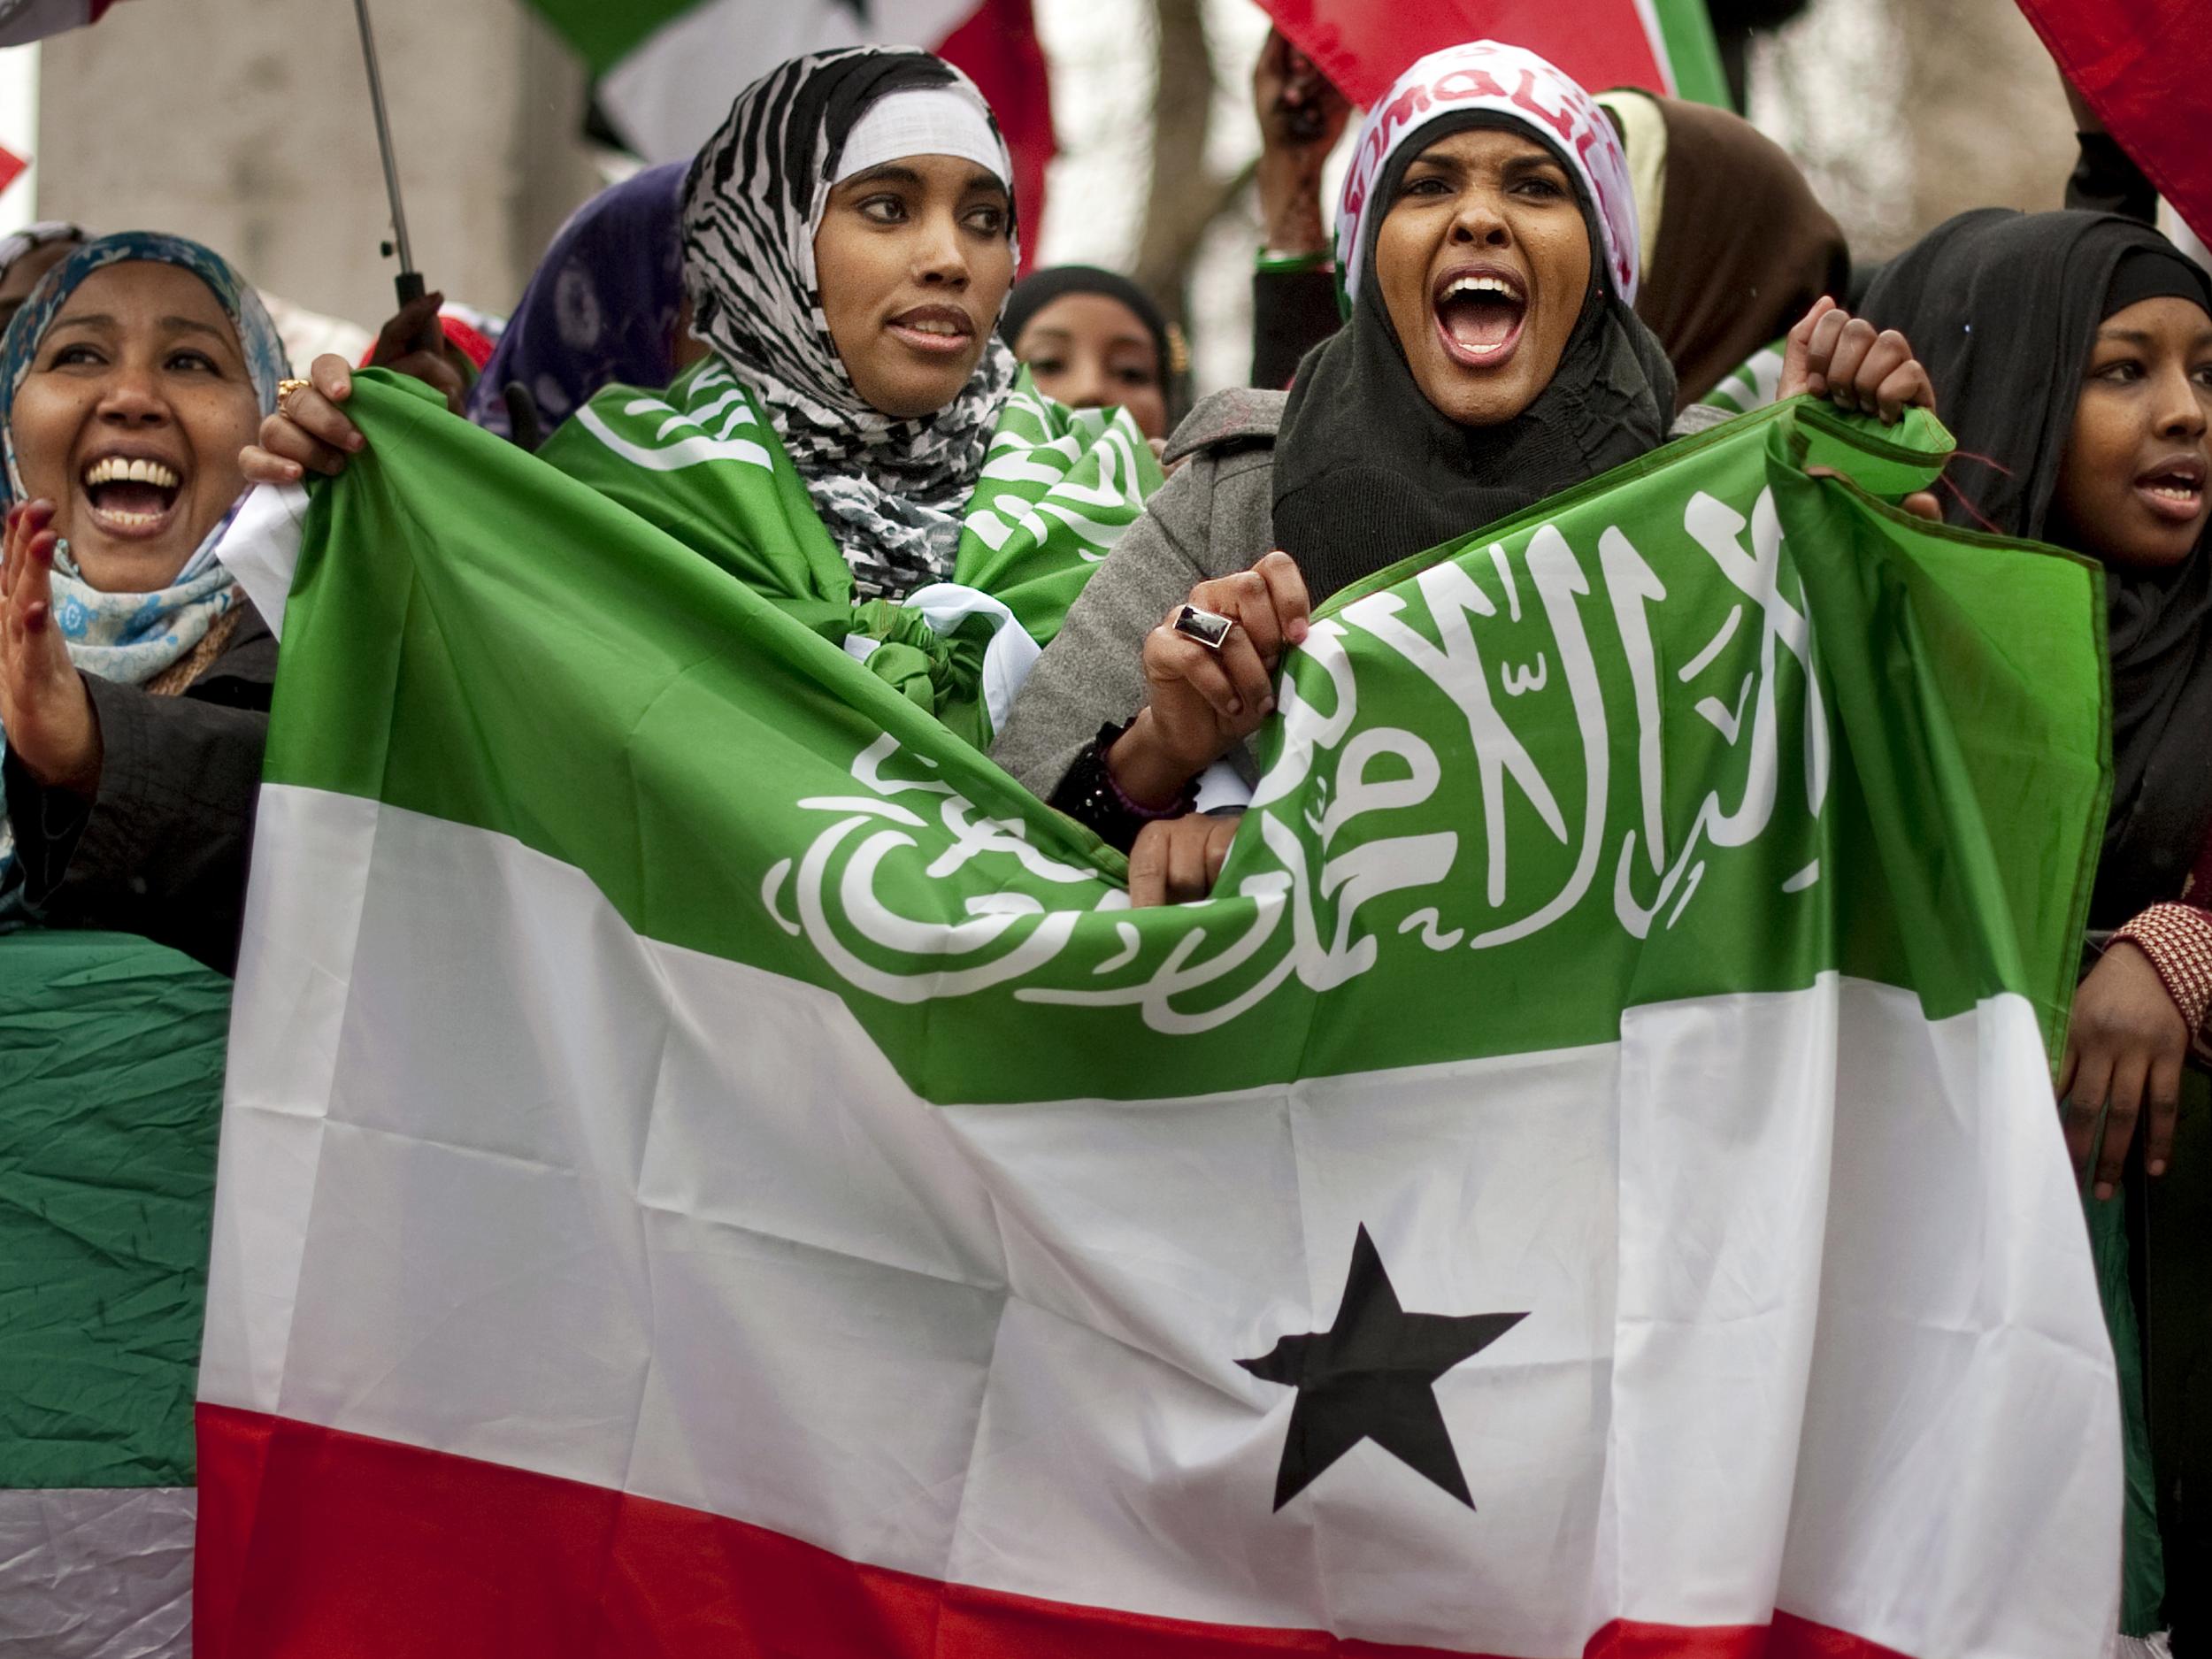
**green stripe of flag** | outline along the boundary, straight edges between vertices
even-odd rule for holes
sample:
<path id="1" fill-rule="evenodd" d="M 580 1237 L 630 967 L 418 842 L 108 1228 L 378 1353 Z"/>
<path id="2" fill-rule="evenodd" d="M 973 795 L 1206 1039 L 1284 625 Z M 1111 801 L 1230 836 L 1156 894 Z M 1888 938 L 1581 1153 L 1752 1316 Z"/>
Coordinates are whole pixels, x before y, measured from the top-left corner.
<path id="1" fill-rule="evenodd" d="M 605 74 L 657 31 L 701 4 L 696 0 L 526 0 L 528 4 L 586 60 L 595 76 Z"/>
<path id="2" fill-rule="evenodd" d="M 1675 81 L 1677 96 L 1731 110 L 1734 104 L 1705 0 L 1651 0 Z"/>
<path id="3" fill-rule="evenodd" d="M 1359 718 L 1324 742 L 1310 777 L 1248 818 L 1214 903 L 1134 915 L 1105 908 L 1119 862 L 826 643 L 624 511 L 372 373 L 357 402 L 370 454 L 318 495 L 288 626 L 268 775 L 492 829 L 587 872 L 637 932 L 836 990 L 912 1087 L 940 1102 L 1157 1095 L 1167 1063 L 1178 1094 L 1614 1040 L 1624 1006 L 1727 991 L 1797 988 L 1832 967 L 1914 989 L 1938 1018 L 2004 989 L 2027 994 L 2052 1023 L 2064 1006 L 2105 784 L 2100 578 L 2073 557 L 1930 526 L 1798 470 L 1805 457 L 1906 482 L 1932 464 L 1856 425 L 1786 404 L 1668 448 L 1471 541 L 1431 577 L 1496 612 L 1471 626 L 1416 580 L 1332 604 Z M 1455 636 L 1480 653 L 1488 728 L 1415 664 Z M 1824 787 L 1809 734 L 1803 652 L 1768 626 L 1810 606 L 1827 739 Z M 1296 700 L 1325 716 L 1340 695 L 1321 651 L 1294 658 Z M 1754 570 L 1768 489 L 1783 539 L 1776 599 L 1762 600 Z M 929 974 L 957 972 L 962 1019 L 938 1018 Z"/>

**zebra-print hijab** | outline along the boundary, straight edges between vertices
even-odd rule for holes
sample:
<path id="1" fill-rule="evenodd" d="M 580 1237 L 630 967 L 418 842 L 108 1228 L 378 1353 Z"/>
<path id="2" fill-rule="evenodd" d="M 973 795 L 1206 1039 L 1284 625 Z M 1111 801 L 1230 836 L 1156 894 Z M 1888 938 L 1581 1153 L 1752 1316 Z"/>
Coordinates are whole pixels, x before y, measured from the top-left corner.
<path id="1" fill-rule="evenodd" d="M 889 417 L 862 401 L 832 342 L 822 305 L 812 244 L 848 137 L 872 104 L 899 92 L 946 88 L 970 98 L 989 123 L 989 108 L 967 78 L 936 56 L 906 49 L 860 48 L 803 56 L 786 63 L 740 93 L 726 122 L 693 163 L 682 211 L 684 282 L 694 308 L 693 331 L 735 370 L 762 403 L 821 518 L 853 569 L 857 598 L 901 598 L 916 588 L 949 576 L 959 534 L 959 512 L 977 480 L 1017 365 L 995 333 L 970 380 L 949 406 L 918 419 Z M 1011 170 L 1001 141 L 999 172 L 1010 184 Z"/>

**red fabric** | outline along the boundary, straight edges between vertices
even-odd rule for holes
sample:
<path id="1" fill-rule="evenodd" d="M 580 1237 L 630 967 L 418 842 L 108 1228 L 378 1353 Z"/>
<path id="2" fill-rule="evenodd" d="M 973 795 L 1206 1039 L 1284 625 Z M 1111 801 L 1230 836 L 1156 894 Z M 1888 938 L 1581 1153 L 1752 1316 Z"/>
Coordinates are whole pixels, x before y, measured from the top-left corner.
<path id="1" fill-rule="evenodd" d="M 202 1659 L 465 1659 L 523 1653 L 538 1659 L 710 1659 L 780 1655 L 838 1659 L 1236 1659 L 1277 1655 L 1409 1659 L 1471 1659 L 1471 1655 L 1340 1640 L 1320 1632 L 1215 1625 L 1062 1603 L 936 1581 L 859 1563 L 757 1526 L 582 1483 L 205 1403 L 198 1409 L 198 1516 L 194 1647 Z M 1697 1628 L 1616 1621 L 1590 1639 L 1582 1659 L 1907 1659 L 1906 1655 L 1780 1613 L 1770 1625 Z"/>
<path id="2" fill-rule="evenodd" d="M 480 373 L 488 363 L 495 350 L 495 343 L 472 325 L 454 315 L 441 312 L 439 320 L 447 344 L 459 352 Z M 367 368 L 374 364 L 379 343 L 372 341 L 356 367 Z"/>
<path id="3" fill-rule="evenodd" d="M 991 106 L 1008 145 L 1015 171 L 1014 188 L 1027 267 L 1038 246 L 1044 217 L 1047 166 L 1056 150 L 1046 59 L 1035 30 L 1031 0 L 983 0 L 974 12 L 937 46 L 938 54 L 970 75 Z"/>
<path id="4" fill-rule="evenodd" d="M 2200 239 L 2212 239 L 2212 150 L 2205 137 L 2212 129 L 2212 27 L 2208 27 L 2204 0 L 2020 0 L 2020 5 L 2071 84 L 2080 91 L 2115 138 Z"/>
<path id="5" fill-rule="evenodd" d="M 0 192 L 11 185 L 27 170 L 29 165 L 28 160 L 0 146 Z"/>
<path id="6" fill-rule="evenodd" d="M 1377 0 L 1259 0 L 1286 37 L 1316 62 L 1331 81 L 1363 107 L 1386 93 L 1401 73 L 1426 52 L 1484 37 L 1520 46 L 1543 56 L 1590 91 L 1624 85 L 1670 92 L 1635 0 L 1424 0 L 1421 4 L 1379 4 Z"/>

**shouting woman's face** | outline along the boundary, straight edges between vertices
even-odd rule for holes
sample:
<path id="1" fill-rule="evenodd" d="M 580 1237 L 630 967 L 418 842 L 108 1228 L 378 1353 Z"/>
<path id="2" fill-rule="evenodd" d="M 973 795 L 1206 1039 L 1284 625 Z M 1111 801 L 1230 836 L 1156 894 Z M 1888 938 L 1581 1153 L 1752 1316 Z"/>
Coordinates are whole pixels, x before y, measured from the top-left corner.
<path id="1" fill-rule="evenodd" d="M 1450 134 L 1409 163 L 1378 232 L 1374 253 L 1379 282 L 1391 323 L 1417 384 L 1436 409 L 1461 425 L 1483 426 L 1510 420 L 1524 411 L 1551 381 L 1581 311 L 1592 276 L 1588 229 L 1564 165 L 1544 146 L 1516 130 L 1484 127 Z"/>
<path id="2" fill-rule="evenodd" d="M 968 159 L 915 155 L 865 170 L 833 186 L 814 244 L 818 279 L 831 337 L 860 397 L 884 414 L 909 419 L 950 405 L 972 375 L 991 336 L 1014 275 L 1010 204 L 1006 188 L 995 175 Z"/>
<path id="3" fill-rule="evenodd" d="M 2072 547 L 2117 568 L 2144 570 L 2170 566 L 2189 557 L 2207 523 L 2208 425 L 2212 422 L 2212 316 L 2187 298 L 2161 297 L 2138 302 L 2103 321 L 2095 338 L 2054 495 L 2055 532 Z"/>
<path id="4" fill-rule="evenodd" d="M 235 329 L 212 292 L 189 271 L 155 262 L 126 262 L 96 271 L 73 292 L 46 331 L 14 400 L 10 421 L 27 495 L 56 503 L 55 529 L 64 536 L 86 581 L 104 592 L 143 592 L 167 586 L 242 491 L 240 451 L 255 435 L 261 414 Z"/>

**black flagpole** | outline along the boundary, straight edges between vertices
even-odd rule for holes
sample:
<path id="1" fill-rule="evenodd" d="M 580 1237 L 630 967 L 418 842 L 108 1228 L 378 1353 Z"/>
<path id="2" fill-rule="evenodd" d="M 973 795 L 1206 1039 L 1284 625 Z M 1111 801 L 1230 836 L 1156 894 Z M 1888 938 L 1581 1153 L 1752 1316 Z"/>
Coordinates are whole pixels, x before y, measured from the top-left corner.
<path id="1" fill-rule="evenodd" d="M 387 187 L 396 246 L 401 267 L 395 281 L 402 308 L 426 293 L 424 279 L 414 265 L 404 213 L 400 184 L 367 0 L 354 0 L 383 172 Z"/>

